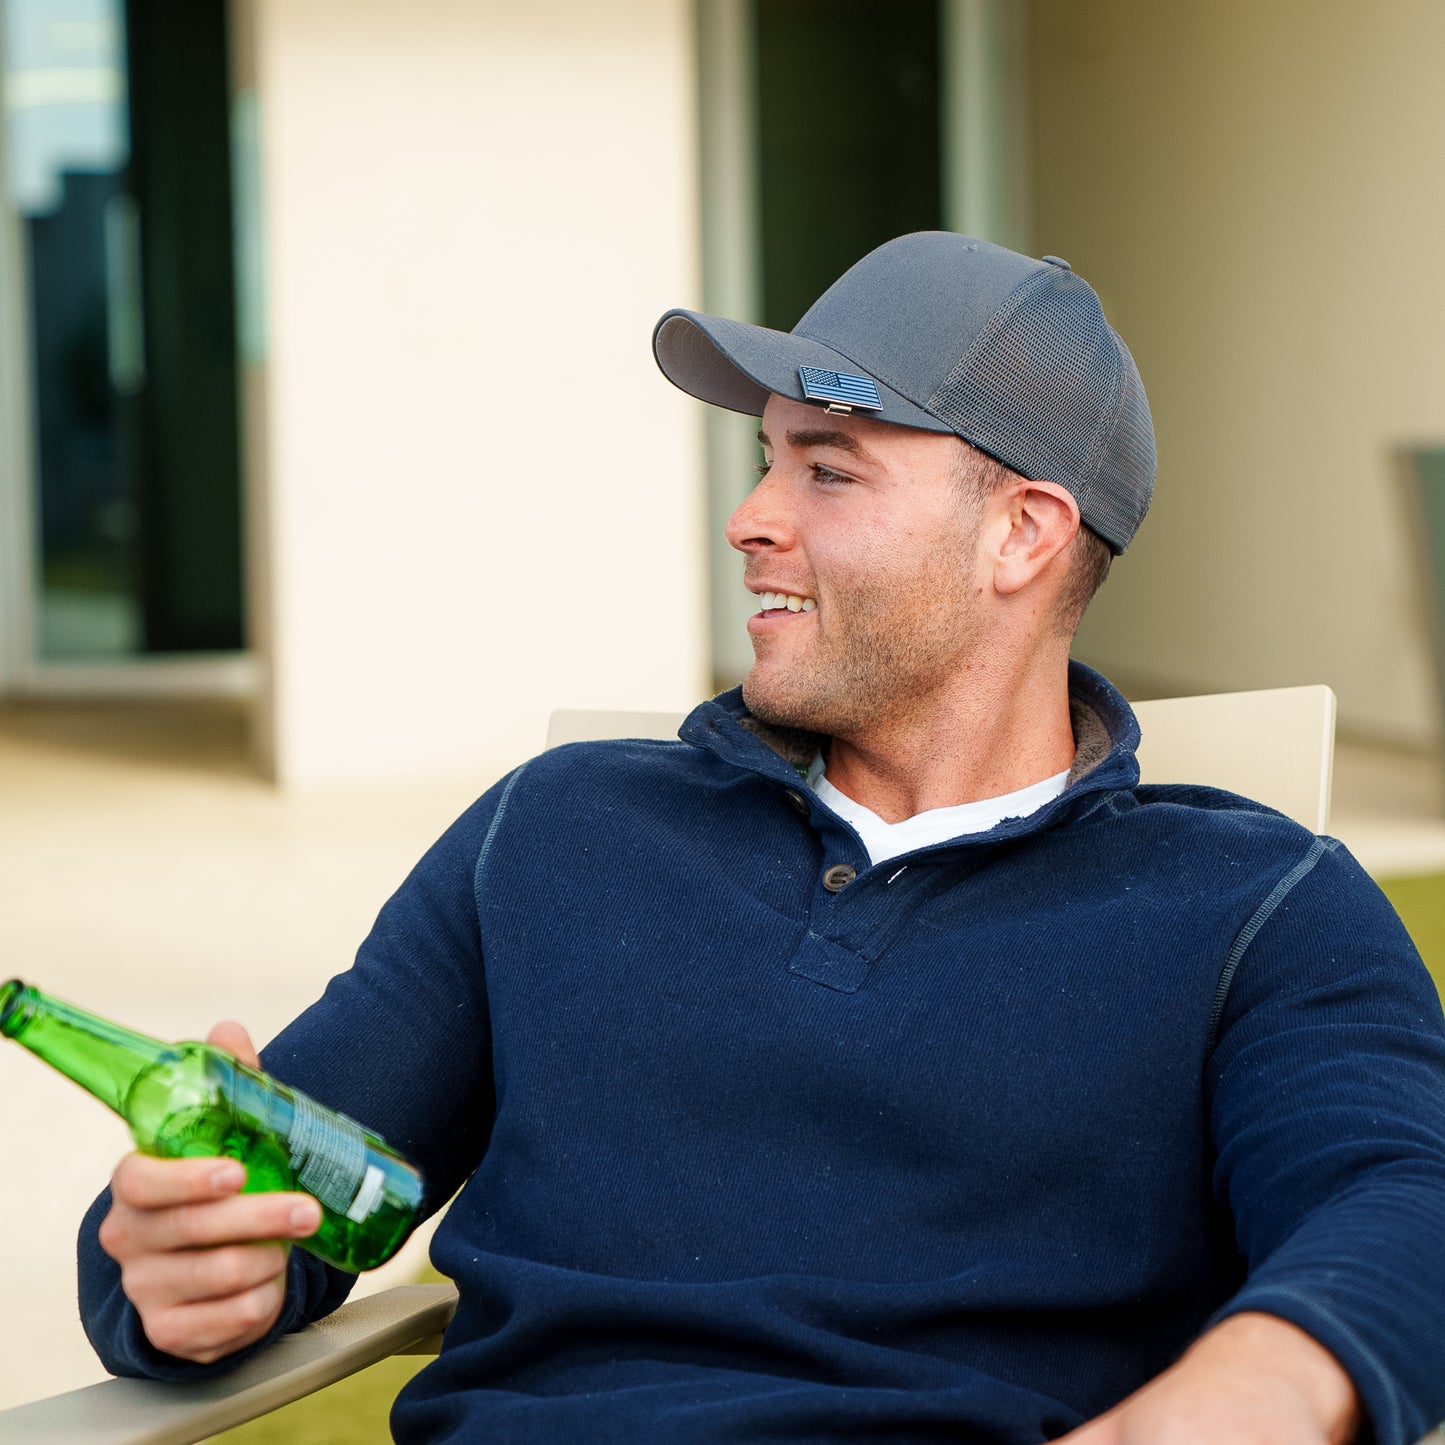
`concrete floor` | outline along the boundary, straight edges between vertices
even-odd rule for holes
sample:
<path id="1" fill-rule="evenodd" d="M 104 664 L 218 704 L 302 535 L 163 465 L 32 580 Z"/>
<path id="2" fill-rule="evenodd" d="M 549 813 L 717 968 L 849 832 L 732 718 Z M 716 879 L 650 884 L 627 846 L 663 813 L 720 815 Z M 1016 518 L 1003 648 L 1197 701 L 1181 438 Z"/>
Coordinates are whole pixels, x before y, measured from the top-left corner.
<path id="1" fill-rule="evenodd" d="M 284 797 L 258 781 L 246 764 L 242 718 L 231 708 L 205 704 L 37 705 L 0 708 L 0 978 L 17 974 L 58 995 L 155 1035 L 176 1038 L 202 1035 L 217 1017 L 241 1018 L 262 1041 L 315 996 L 331 973 L 345 967 L 380 905 L 432 840 L 492 779 L 483 776 L 412 790 Z M 5 1156 L 0 1212 L 5 1307 L 0 1323 L 0 1408 L 100 1379 L 102 1374 L 79 1328 L 73 1297 L 74 1227 L 128 1142 L 120 1121 L 18 1048 L 0 1045 L 0 1128 Z M 1434 761 L 1342 744 L 1338 754 L 1333 829 L 1378 876 L 1445 870 L 1445 787 Z M 423 1238 L 365 1283 L 375 1289 L 412 1273 L 425 1255 Z"/>

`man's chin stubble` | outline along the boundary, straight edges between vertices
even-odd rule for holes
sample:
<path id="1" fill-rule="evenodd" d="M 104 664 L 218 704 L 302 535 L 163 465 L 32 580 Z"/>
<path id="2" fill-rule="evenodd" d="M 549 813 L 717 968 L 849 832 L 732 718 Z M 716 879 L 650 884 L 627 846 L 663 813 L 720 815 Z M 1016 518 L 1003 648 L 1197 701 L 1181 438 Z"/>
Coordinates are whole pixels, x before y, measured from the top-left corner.
<path id="1" fill-rule="evenodd" d="M 742 684 L 743 698 L 750 714 L 759 720 L 772 726 L 791 728 L 833 736 L 847 728 L 847 719 L 839 705 L 826 699 L 790 694 L 786 688 L 771 688 L 755 680 L 751 672 Z"/>

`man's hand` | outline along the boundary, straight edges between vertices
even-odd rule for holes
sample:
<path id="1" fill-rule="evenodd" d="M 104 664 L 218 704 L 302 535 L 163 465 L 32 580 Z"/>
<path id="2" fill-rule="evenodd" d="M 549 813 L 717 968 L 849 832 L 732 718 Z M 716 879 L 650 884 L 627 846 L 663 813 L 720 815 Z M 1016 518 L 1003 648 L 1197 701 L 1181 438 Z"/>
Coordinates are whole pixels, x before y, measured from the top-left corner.
<path id="1" fill-rule="evenodd" d="M 1057 1445 L 1280 1445 L 1343 1445 L 1355 1439 L 1360 1423 L 1358 1397 L 1348 1376 L 1330 1353 L 1297 1327 L 1271 1315 L 1247 1313 L 1230 1317 L 1201 1338 L 1178 1363 L 1104 1415 L 1061 1438 Z"/>
<path id="2" fill-rule="evenodd" d="M 122 1159 L 111 1180 L 113 1203 L 99 1230 L 100 1245 L 120 1265 L 123 1289 L 138 1311 L 145 1334 L 157 1349 L 206 1365 L 263 1337 L 276 1321 L 284 1299 L 288 1245 L 283 1241 L 310 1236 L 320 1224 L 320 1207 L 311 1196 L 294 1193 L 240 1194 L 246 1171 L 238 1161 L 221 1158 L 160 1159 L 133 1153 Z M 238 1023 L 220 1023 L 207 1039 L 232 1053 L 241 1063 L 260 1066 L 249 1036 Z"/>

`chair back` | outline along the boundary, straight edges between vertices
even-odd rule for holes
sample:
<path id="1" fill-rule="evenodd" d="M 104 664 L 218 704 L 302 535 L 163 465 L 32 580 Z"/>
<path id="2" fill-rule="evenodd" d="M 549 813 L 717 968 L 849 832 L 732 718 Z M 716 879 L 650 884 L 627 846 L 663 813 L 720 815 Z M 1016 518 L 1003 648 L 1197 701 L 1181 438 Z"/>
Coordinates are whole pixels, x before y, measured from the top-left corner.
<path id="1" fill-rule="evenodd" d="M 1335 693 L 1325 685 L 1304 686 L 1162 699 L 1132 704 L 1142 731 L 1138 753 L 1142 781 L 1202 783 L 1246 796 L 1281 811 L 1316 834 L 1327 830 L 1332 778 L 1336 713 Z"/>

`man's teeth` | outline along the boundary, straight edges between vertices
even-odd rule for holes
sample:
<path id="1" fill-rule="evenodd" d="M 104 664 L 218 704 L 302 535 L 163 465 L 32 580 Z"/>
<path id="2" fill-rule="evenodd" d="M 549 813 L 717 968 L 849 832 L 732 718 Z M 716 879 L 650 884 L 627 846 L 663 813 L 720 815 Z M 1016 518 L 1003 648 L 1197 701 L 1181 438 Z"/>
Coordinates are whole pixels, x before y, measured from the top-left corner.
<path id="1" fill-rule="evenodd" d="M 796 595 L 773 592 L 760 593 L 760 606 L 763 611 L 785 608 L 792 612 L 808 612 L 816 609 L 816 604 L 813 599 L 800 597 Z"/>

